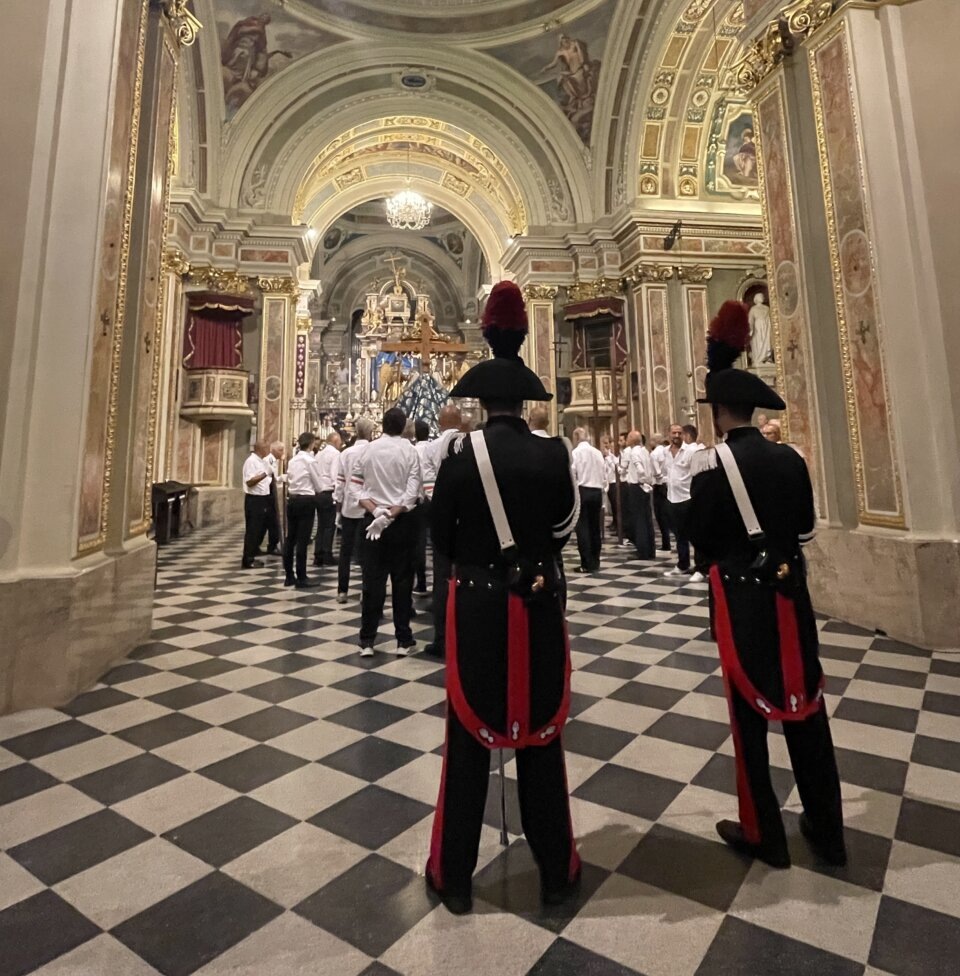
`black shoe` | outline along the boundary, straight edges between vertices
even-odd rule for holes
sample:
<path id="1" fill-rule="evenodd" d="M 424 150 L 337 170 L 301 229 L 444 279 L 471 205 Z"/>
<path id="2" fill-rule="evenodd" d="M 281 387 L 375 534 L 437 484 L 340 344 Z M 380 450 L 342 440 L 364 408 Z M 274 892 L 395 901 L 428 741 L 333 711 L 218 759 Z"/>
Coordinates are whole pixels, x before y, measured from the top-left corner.
<path id="1" fill-rule="evenodd" d="M 313 560 L 313 564 L 315 567 L 319 567 L 323 565 L 323 562 L 320 556 L 315 556 Z"/>
<path id="2" fill-rule="evenodd" d="M 285 578 L 284 585 L 286 587 L 294 586 L 296 582 L 295 578 L 293 576 L 289 576 Z"/>
<path id="3" fill-rule="evenodd" d="M 305 589 L 314 588 L 320 585 L 319 581 L 311 579 L 304 579 L 302 580 L 297 580 L 294 585 L 296 589 Z"/>
<path id="4" fill-rule="evenodd" d="M 242 563 L 241 568 L 243 569 L 264 568 L 264 563 L 259 560 L 254 560 L 247 563 Z"/>
<path id="5" fill-rule="evenodd" d="M 546 906 L 558 906 L 579 894 L 581 886 L 581 873 L 579 870 L 575 878 L 557 887 L 541 887 L 541 901 Z"/>
<path id="6" fill-rule="evenodd" d="M 417 610 L 415 608 L 411 607 L 410 613 L 410 617 L 411 619 L 415 618 L 419 615 Z"/>
<path id="7" fill-rule="evenodd" d="M 271 557 L 282 558 L 282 553 L 279 549 L 275 548 L 267 549 L 265 555 Z"/>
<path id="8" fill-rule="evenodd" d="M 471 892 L 459 893 L 441 891 L 436 888 L 428 873 L 426 880 L 428 890 L 434 893 L 449 912 L 455 915 L 462 915 L 470 913 L 473 907 Z"/>
<path id="9" fill-rule="evenodd" d="M 841 867 L 847 864 L 847 854 L 842 836 L 838 841 L 826 842 L 817 835 L 805 812 L 800 816 L 799 825 L 801 833 L 818 855 L 831 866 Z"/>
<path id="10" fill-rule="evenodd" d="M 733 849 L 749 857 L 758 859 L 774 868 L 789 868 L 791 864 L 789 853 L 784 849 L 769 849 L 760 844 L 753 844 L 746 839 L 740 824 L 729 820 L 721 820 L 716 825 L 717 833 L 725 843 Z"/>
<path id="11" fill-rule="evenodd" d="M 661 552 L 670 552 L 672 551 L 669 545 L 662 546 L 664 545 L 658 547 L 658 551 Z"/>
<path id="12" fill-rule="evenodd" d="M 438 650 L 435 644 L 431 642 L 425 646 L 423 653 L 426 655 L 440 659 L 445 659 L 445 652 L 442 650 Z"/>
<path id="13" fill-rule="evenodd" d="M 426 588 L 415 588 L 413 591 L 413 595 L 420 598 L 424 598 L 430 595 Z"/>

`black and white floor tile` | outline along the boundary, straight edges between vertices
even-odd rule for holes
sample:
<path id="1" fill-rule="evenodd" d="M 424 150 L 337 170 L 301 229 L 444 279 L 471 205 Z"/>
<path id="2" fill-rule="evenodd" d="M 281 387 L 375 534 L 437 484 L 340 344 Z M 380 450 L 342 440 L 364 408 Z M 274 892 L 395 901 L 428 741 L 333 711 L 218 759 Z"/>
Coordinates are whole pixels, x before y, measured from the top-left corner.
<path id="1" fill-rule="evenodd" d="M 558 910 L 539 907 L 537 874 L 517 827 L 513 761 L 506 762 L 510 847 L 498 844 L 498 782 L 493 778 L 472 916 L 453 918 L 426 893 L 422 876 L 441 762 L 444 669 L 432 658 L 394 658 L 385 628 L 380 653 L 366 661 L 357 656 L 358 599 L 337 606 L 330 569 L 316 591 L 285 590 L 277 562 L 251 572 L 238 571 L 238 532 L 199 533 L 162 551 L 152 638 L 68 707 L 0 717 L 0 976 L 227 976 L 360 976 L 472 974 L 476 976 L 732 976 L 775 973 L 785 976 L 941 976 L 958 972 L 960 937 L 960 654 L 930 654 L 835 621 L 822 621 L 823 658 L 844 786 L 850 862 L 844 870 L 820 865 L 797 834 L 798 802 L 782 734 L 771 735 L 771 754 L 791 841 L 794 869 L 777 873 L 732 854 L 714 835 L 715 820 L 736 815 L 733 758 L 715 646 L 709 641 L 705 586 L 662 579 L 666 561 L 642 563 L 609 546 L 601 573 L 571 578 L 569 607 L 574 663 L 574 715 L 565 734 L 574 820 L 586 868 L 578 902 Z M 420 647 L 429 637 L 430 615 L 423 606 L 415 622 Z"/>

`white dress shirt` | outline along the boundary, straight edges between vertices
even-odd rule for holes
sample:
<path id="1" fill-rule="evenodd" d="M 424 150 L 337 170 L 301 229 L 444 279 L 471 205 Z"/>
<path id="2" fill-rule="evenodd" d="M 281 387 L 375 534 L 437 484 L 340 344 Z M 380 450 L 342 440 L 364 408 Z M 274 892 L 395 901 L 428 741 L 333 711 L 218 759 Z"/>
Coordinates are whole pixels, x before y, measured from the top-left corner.
<path id="1" fill-rule="evenodd" d="M 290 496 L 313 496 L 322 490 L 322 483 L 315 456 L 309 451 L 300 451 L 293 456 L 287 466 L 288 492 Z"/>
<path id="2" fill-rule="evenodd" d="M 650 452 L 643 444 L 633 447 L 631 462 L 636 472 L 637 481 L 645 492 L 649 493 L 653 491 L 653 486 L 656 482 L 656 467 Z"/>
<path id="3" fill-rule="evenodd" d="M 602 489 L 606 486 L 606 476 L 604 458 L 601 452 L 586 441 L 581 441 L 574 449 L 572 453 L 573 466 L 578 487 Z"/>
<path id="4" fill-rule="evenodd" d="M 428 442 L 426 448 L 421 455 L 421 473 L 424 496 L 428 499 L 432 499 L 436 479 L 441 464 L 448 454 L 450 442 L 459 432 L 457 428 L 449 428 L 440 432 L 439 438 Z"/>
<path id="5" fill-rule="evenodd" d="M 700 445 L 694 444 L 682 444 L 675 456 L 668 448 L 667 453 L 670 459 L 666 474 L 667 494 L 668 502 L 677 503 L 687 501 L 691 498 L 690 491 L 692 478 L 691 463 L 692 456 L 701 449 Z"/>
<path id="6" fill-rule="evenodd" d="M 617 477 L 617 469 L 619 465 L 619 461 L 616 455 L 611 452 L 604 454 L 604 462 L 606 481 L 608 485 L 612 485 L 616 483 Z"/>
<path id="7" fill-rule="evenodd" d="M 530 432 L 535 436 L 545 438 L 549 438 L 552 436 L 546 431 L 541 429 L 537 429 Z"/>
<path id="8" fill-rule="evenodd" d="M 270 468 L 266 461 L 253 451 L 244 462 L 242 473 L 243 488 L 245 494 L 264 496 L 269 495 L 273 476 Z M 248 481 L 264 472 L 266 476 L 254 485 L 248 485 Z"/>
<path id="9" fill-rule="evenodd" d="M 334 492 L 340 465 L 340 452 L 328 443 L 319 452 L 316 456 L 315 461 L 322 486 L 318 491 L 323 492 L 327 491 Z"/>
<path id="10" fill-rule="evenodd" d="M 337 485 L 334 492 L 334 500 L 341 505 L 341 515 L 345 518 L 359 519 L 364 517 L 366 511 L 359 503 L 359 494 L 357 486 L 353 483 L 353 476 L 371 442 L 365 439 L 358 439 L 351 446 L 339 454 L 339 470 L 337 480 Z"/>
<path id="11" fill-rule="evenodd" d="M 621 478 L 628 484 L 638 484 L 639 480 L 637 468 L 633 461 L 633 455 L 635 448 L 631 446 L 627 446 L 621 450 L 620 454 L 619 463 Z"/>
<path id="12" fill-rule="evenodd" d="M 384 435 L 370 444 L 352 476 L 351 481 L 357 488 L 359 501 L 370 500 L 388 508 L 398 506 L 408 511 L 414 508 L 420 496 L 421 485 L 419 456 L 412 444 L 401 436 Z"/>
<path id="13" fill-rule="evenodd" d="M 666 457 L 669 456 L 669 448 L 660 444 L 651 452 L 651 456 L 654 466 L 656 479 L 654 484 L 661 485 L 666 484 L 666 470 L 667 466 Z"/>

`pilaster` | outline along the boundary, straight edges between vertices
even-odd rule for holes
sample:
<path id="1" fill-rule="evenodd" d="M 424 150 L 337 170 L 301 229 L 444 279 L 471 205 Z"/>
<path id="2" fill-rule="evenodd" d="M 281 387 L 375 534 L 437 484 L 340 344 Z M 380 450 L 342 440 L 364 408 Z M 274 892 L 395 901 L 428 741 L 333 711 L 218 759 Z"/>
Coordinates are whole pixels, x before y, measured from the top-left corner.
<path id="1" fill-rule="evenodd" d="M 528 283 L 522 288 L 527 305 L 529 331 L 523 355 L 526 363 L 540 378 L 547 390 L 554 395 L 549 407 L 551 415 L 551 430 L 558 433 L 558 405 L 557 400 L 555 305 L 558 289 L 555 285 Z"/>
<path id="2" fill-rule="evenodd" d="M 297 282 L 292 276 L 263 276 L 256 281 L 263 295 L 263 303 L 259 393 L 257 423 L 257 438 L 266 441 L 281 440 L 286 444 L 290 439 L 290 402 L 293 385 L 293 368 L 296 325 L 296 299 L 299 293 Z"/>

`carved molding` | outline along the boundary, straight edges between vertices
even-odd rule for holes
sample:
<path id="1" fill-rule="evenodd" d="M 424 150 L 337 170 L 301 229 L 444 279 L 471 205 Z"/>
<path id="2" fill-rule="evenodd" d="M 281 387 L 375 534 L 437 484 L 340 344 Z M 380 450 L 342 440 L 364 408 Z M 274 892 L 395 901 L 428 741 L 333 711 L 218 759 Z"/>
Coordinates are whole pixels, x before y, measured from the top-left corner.
<path id="1" fill-rule="evenodd" d="M 702 265 L 695 265 L 691 266 L 679 266 L 675 269 L 678 280 L 692 284 L 699 284 L 711 280 L 713 276 L 713 268 Z"/>
<path id="2" fill-rule="evenodd" d="M 295 278 L 284 276 L 265 276 L 257 278 L 257 285 L 264 294 L 278 294 L 292 297 L 299 294 L 299 288 L 298 283 Z"/>
<path id="3" fill-rule="evenodd" d="M 556 297 L 558 293 L 558 287 L 554 285 L 531 283 L 523 287 L 523 296 L 526 301 L 540 300 L 547 301 L 545 300 L 553 301 Z"/>
<path id="4" fill-rule="evenodd" d="M 665 282 L 670 280 L 674 277 L 675 269 L 672 265 L 650 264 L 638 264 L 629 270 L 623 277 L 624 287 L 637 285 L 647 282 Z"/>
<path id="5" fill-rule="evenodd" d="M 227 294 L 244 295 L 250 291 L 250 282 L 247 277 L 235 271 L 207 266 L 194 266 L 189 268 L 189 277 L 193 283 L 201 284 L 213 291 Z"/>
<path id="6" fill-rule="evenodd" d="M 162 271 L 172 273 L 181 278 L 185 277 L 191 273 L 191 266 L 185 255 L 177 249 L 166 250 L 163 256 Z"/>
<path id="7" fill-rule="evenodd" d="M 181 47 L 191 46 L 196 40 L 198 34 L 203 25 L 195 15 L 188 8 L 188 0 L 164 0 L 162 9 L 170 23 L 177 41 Z"/>

